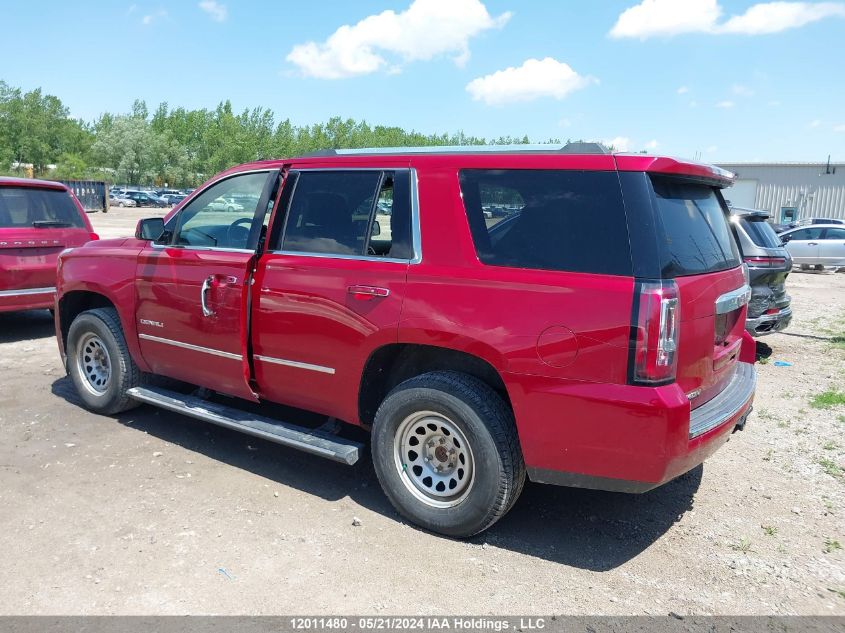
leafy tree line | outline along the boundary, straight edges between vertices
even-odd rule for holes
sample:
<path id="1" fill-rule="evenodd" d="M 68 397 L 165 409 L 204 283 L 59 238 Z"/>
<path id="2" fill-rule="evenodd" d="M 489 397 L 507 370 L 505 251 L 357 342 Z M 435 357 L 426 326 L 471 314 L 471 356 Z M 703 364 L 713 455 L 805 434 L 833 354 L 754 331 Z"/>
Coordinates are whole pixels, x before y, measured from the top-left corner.
<path id="1" fill-rule="evenodd" d="M 486 139 L 460 133 L 430 134 L 335 117 L 323 123 L 299 126 L 286 119 L 277 122 L 274 111 L 261 107 L 235 114 L 229 100 L 222 102 L 214 109 L 190 110 L 161 103 L 151 115 L 144 101 L 136 100 L 127 114 L 105 114 L 92 122 L 70 119 L 68 108 L 55 96 L 43 94 L 40 89 L 25 92 L 0 81 L 0 173 L 15 174 L 27 173 L 26 165 L 32 165 L 33 176 L 56 178 L 90 178 L 128 184 L 167 184 L 177 187 L 197 185 L 219 171 L 236 164 L 263 159 L 294 156 L 329 148 L 497 144 L 529 143 L 529 137 Z"/>

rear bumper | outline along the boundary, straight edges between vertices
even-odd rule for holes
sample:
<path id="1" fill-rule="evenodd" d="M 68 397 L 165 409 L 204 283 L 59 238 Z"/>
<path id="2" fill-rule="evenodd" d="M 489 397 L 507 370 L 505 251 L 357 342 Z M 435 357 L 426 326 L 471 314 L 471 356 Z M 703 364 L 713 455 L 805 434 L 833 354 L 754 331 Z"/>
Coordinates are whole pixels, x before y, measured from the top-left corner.
<path id="1" fill-rule="evenodd" d="M 746 330 L 753 336 L 757 337 L 781 331 L 787 328 L 793 318 L 791 307 L 787 307 L 774 314 L 764 314 L 758 317 L 746 319 Z"/>
<path id="2" fill-rule="evenodd" d="M 526 384 L 510 389 L 529 477 L 536 482 L 624 492 L 644 492 L 666 483 L 700 464 L 722 446 L 733 431 L 742 428 L 751 410 L 756 382 L 756 371 L 751 363 L 738 363 L 734 378 L 718 395 L 699 407 L 692 409 L 686 396 L 676 384 L 653 388 L 618 385 L 575 384 L 552 381 L 530 387 Z"/>
<path id="3" fill-rule="evenodd" d="M 56 287 L 44 287 L 42 288 L 16 289 L 14 290 L 0 290 L 0 312 L 6 312 L 53 308 L 54 306 Z"/>

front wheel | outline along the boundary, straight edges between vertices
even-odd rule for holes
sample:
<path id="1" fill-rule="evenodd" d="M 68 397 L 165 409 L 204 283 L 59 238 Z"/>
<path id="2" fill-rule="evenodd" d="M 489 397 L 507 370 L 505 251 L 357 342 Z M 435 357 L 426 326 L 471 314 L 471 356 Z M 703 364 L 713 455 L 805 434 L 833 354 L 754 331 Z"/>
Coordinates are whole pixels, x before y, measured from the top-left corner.
<path id="1" fill-rule="evenodd" d="M 137 403 L 127 396 L 126 391 L 141 384 L 141 372 L 130 355 L 116 310 L 112 308 L 98 308 L 83 312 L 76 317 L 69 328 L 67 343 L 67 362 L 68 372 L 85 407 L 94 412 L 107 415 L 115 414 L 136 407 Z"/>
<path id="2" fill-rule="evenodd" d="M 372 452 L 376 473 L 383 489 L 395 508 L 408 520 L 426 529 L 454 537 L 468 537 L 488 529 L 511 508 L 521 492 L 525 479 L 525 469 L 512 412 L 495 391 L 477 378 L 456 372 L 430 372 L 405 381 L 392 390 L 379 408 L 373 425 Z"/>

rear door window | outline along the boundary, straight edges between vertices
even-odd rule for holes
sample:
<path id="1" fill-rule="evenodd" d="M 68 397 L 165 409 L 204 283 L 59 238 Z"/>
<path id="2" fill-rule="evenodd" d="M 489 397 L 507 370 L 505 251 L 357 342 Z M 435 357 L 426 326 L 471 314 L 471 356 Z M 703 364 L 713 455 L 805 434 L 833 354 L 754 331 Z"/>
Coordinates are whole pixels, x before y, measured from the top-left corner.
<path id="1" fill-rule="evenodd" d="M 287 215 L 281 247 L 284 252 L 398 259 L 412 259 L 409 175 L 408 170 L 384 171 L 299 171 Z"/>
<path id="2" fill-rule="evenodd" d="M 86 228 L 80 212 L 67 192 L 58 190 L 23 187 L 0 187 L 0 228 Z"/>
<path id="3" fill-rule="evenodd" d="M 460 184 L 471 233 L 479 260 L 484 264 L 517 268 L 622 275 L 632 275 L 631 255 L 625 214 L 619 182 L 615 172 L 551 170 L 479 170 L 469 169 L 460 171 Z"/>
<path id="4" fill-rule="evenodd" d="M 739 222 L 747 234 L 757 246 L 765 248 L 778 248 L 782 246 L 781 241 L 770 224 L 762 219 L 753 219 L 741 218 Z"/>
<path id="5" fill-rule="evenodd" d="M 740 265 L 739 252 L 728 224 L 727 209 L 720 195 L 714 187 L 665 177 L 653 177 L 652 182 L 655 195 L 659 228 L 658 234 L 661 263 L 661 274 L 663 278 L 700 274 L 730 269 Z"/>

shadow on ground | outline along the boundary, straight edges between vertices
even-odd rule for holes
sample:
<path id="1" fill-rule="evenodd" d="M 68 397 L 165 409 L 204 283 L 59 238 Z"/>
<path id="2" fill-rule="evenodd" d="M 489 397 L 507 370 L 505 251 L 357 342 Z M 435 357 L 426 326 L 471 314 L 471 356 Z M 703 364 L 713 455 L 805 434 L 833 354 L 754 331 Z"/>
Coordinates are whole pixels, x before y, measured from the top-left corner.
<path id="1" fill-rule="evenodd" d="M 5 313 L 0 314 L 0 344 L 5 343 L 44 338 L 54 336 L 55 334 L 53 317 L 48 310 L 31 310 L 33 311 Z"/>
<path id="2" fill-rule="evenodd" d="M 574 567 L 595 571 L 611 570 L 637 556 L 663 535 L 691 508 L 702 478 L 703 467 L 699 466 L 685 475 L 653 491 L 640 495 L 631 495 L 556 487 L 529 483 L 511 512 L 486 533 L 470 540 Z M 402 521 L 381 491 L 368 454 L 354 466 L 348 467 L 249 436 L 145 405 L 117 416 L 119 423 L 216 460 L 330 501 L 336 501 L 348 497 L 365 508 L 398 521 Z M 79 401 L 71 380 L 66 377 L 52 383 L 53 393 L 77 405 Z"/>

